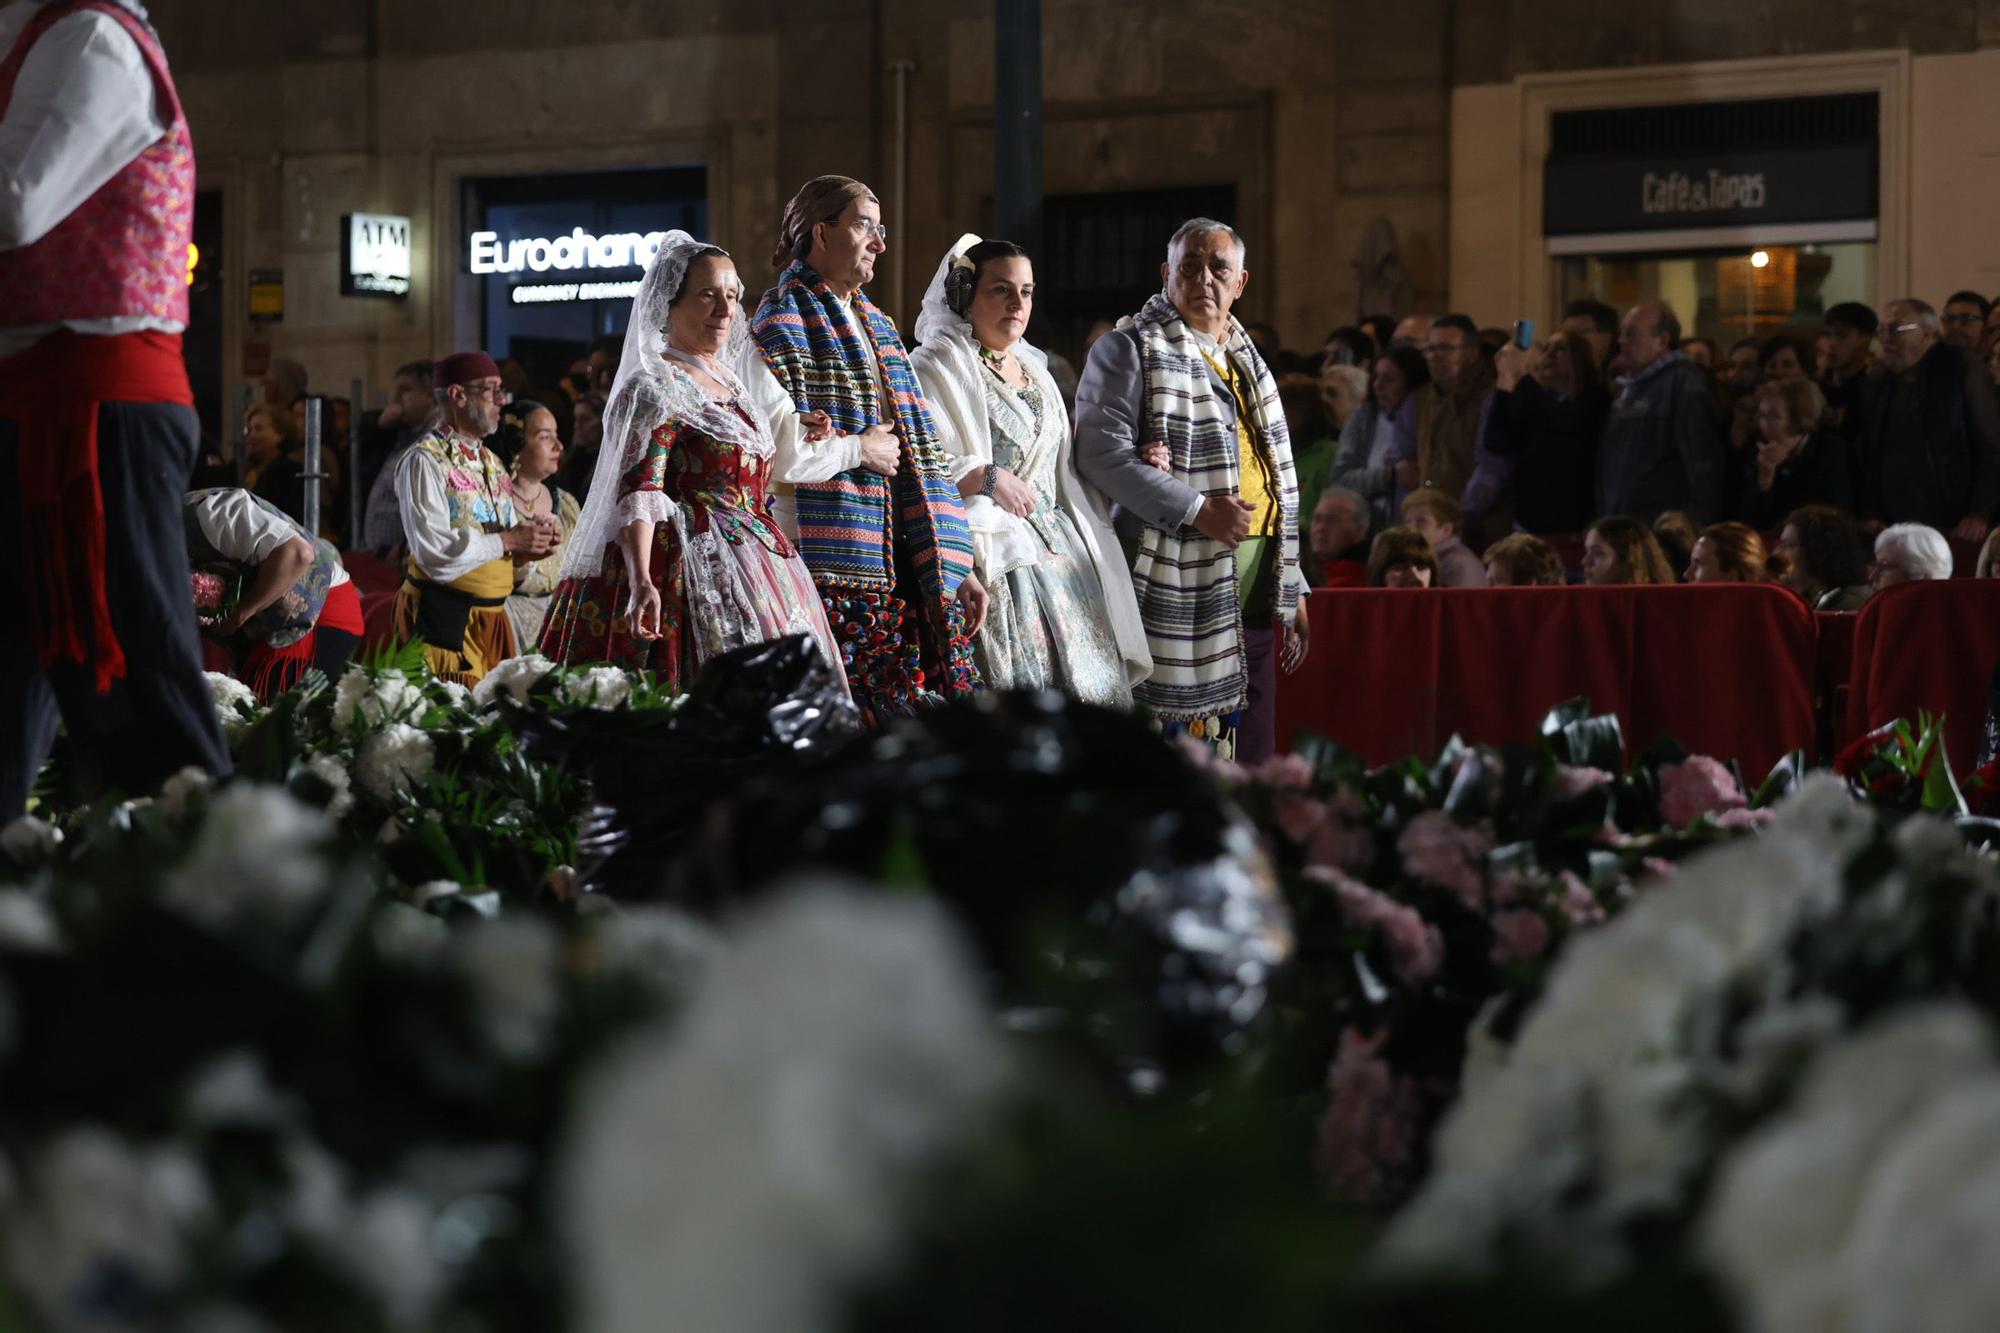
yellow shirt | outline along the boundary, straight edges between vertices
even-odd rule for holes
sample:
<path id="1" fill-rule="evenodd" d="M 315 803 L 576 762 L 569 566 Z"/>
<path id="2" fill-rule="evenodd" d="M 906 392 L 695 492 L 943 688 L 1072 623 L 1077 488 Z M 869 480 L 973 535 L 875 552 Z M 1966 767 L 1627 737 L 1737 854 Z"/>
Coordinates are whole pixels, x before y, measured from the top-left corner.
<path id="1" fill-rule="evenodd" d="M 1239 447 L 1239 497 L 1255 507 L 1249 528 L 1253 535 L 1274 536 L 1278 530 L 1278 497 L 1273 478 L 1258 448 L 1249 380 L 1224 352 L 1220 361 L 1203 348 L 1203 356 L 1228 385 L 1235 401 Z"/>

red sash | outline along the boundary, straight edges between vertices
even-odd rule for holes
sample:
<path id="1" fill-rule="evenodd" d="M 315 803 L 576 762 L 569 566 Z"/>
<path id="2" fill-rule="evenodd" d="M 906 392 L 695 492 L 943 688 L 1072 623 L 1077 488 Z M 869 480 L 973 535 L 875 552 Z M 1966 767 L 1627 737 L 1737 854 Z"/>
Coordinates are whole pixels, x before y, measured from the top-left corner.
<path id="1" fill-rule="evenodd" d="M 0 418 L 18 422 L 18 491 L 22 520 L 20 559 L 37 659 L 45 669 L 64 659 L 92 666 L 100 693 L 126 672 L 126 661 L 113 627 L 106 590 L 106 530 L 98 451 L 99 408 L 104 402 L 193 406 L 180 335 L 151 331 L 111 336 L 87 336 L 63 329 L 0 362 Z"/>

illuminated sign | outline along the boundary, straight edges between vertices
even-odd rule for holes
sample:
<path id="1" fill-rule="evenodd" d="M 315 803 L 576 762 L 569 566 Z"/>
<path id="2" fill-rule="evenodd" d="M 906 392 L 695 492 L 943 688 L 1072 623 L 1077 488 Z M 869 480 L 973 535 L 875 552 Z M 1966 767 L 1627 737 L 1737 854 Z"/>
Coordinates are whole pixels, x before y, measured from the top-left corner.
<path id="1" fill-rule="evenodd" d="M 495 231 L 474 231 L 469 236 L 469 271 L 474 274 L 541 273 L 558 270 L 646 268 L 669 233 L 660 230 L 643 234 L 628 232 L 596 236 L 579 227 L 563 237 L 517 237 L 502 241 Z"/>
<path id="2" fill-rule="evenodd" d="M 356 213 L 343 217 L 341 290 L 344 295 L 380 296 L 399 299 L 407 297 L 411 287 L 411 223 L 408 217 Z"/>
<path id="3" fill-rule="evenodd" d="M 513 305 L 556 304 L 580 301 L 633 299 L 636 295 L 642 280 L 635 279 L 621 282 L 522 284 L 509 288 L 509 300 Z"/>

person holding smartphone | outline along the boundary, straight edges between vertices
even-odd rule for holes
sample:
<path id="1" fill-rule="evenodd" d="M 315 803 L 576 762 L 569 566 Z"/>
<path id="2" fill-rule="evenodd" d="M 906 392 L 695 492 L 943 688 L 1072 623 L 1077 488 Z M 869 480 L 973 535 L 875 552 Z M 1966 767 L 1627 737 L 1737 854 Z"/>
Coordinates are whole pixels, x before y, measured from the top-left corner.
<path id="1" fill-rule="evenodd" d="M 1511 344 L 1496 355 L 1496 394 L 1485 441 L 1490 452 L 1515 461 L 1517 527 L 1538 534 L 1579 532 L 1593 519 L 1596 449 L 1610 401 L 1596 357 L 1582 334 L 1560 331 L 1531 349 Z"/>

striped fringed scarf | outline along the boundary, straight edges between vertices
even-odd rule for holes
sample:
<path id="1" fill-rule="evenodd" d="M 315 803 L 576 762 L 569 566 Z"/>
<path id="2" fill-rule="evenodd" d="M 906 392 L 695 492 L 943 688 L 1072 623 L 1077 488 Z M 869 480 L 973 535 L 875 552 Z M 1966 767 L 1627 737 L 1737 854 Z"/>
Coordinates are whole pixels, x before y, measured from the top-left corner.
<path id="1" fill-rule="evenodd" d="M 879 421 L 891 427 L 902 444 L 902 459 L 893 478 L 854 467 L 829 481 L 797 484 L 798 550 L 831 608 L 857 595 L 894 593 L 899 553 L 919 588 L 901 588 L 922 623 L 922 660 L 932 691 L 954 698 L 979 688 L 957 589 L 972 571 L 972 535 L 919 383 L 894 323 L 861 291 L 847 305 L 864 329 L 845 319 L 830 285 L 802 260 L 795 260 L 762 299 L 750 328 L 766 361 L 800 412 L 825 411 L 840 434 L 858 434 Z M 873 364 L 880 364 L 890 400 L 883 411 Z"/>
<path id="2" fill-rule="evenodd" d="M 839 434 L 857 435 L 878 422 L 890 425 L 902 443 L 902 462 L 893 480 L 859 467 L 826 483 L 797 485 L 796 498 L 801 554 L 819 582 L 884 591 L 894 586 L 896 554 L 890 543 L 889 504 L 895 502 L 893 533 L 929 602 L 950 603 L 973 563 L 972 544 L 959 495 L 937 441 L 935 427 L 894 323 L 858 291 L 849 304 L 867 336 L 840 317 L 836 299 L 825 281 L 801 260 L 790 265 L 761 303 L 751 327 L 767 363 L 800 411 L 825 410 Z M 892 402 L 884 413 L 870 359 L 878 358 Z"/>
<path id="3" fill-rule="evenodd" d="M 1142 539 L 1132 578 L 1155 664 L 1153 674 L 1134 689 L 1136 697 L 1167 722 L 1199 724 L 1201 735 L 1220 736 L 1248 701 L 1248 683 L 1235 552 L 1189 527 L 1172 534 L 1149 526 Z M 1199 346 L 1164 292 L 1154 296 L 1130 323 L 1140 342 L 1148 422 L 1142 439 L 1167 443 L 1173 475 L 1208 497 L 1239 495 L 1239 443 L 1218 401 Z M 1239 323 L 1233 320 L 1223 348 L 1243 373 L 1254 376 L 1253 426 L 1268 452 L 1278 485 L 1280 523 L 1275 618 L 1289 624 L 1296 613 L 1298 541 L 1297 487 L 1288 433 L 1275 381 Z"/>

